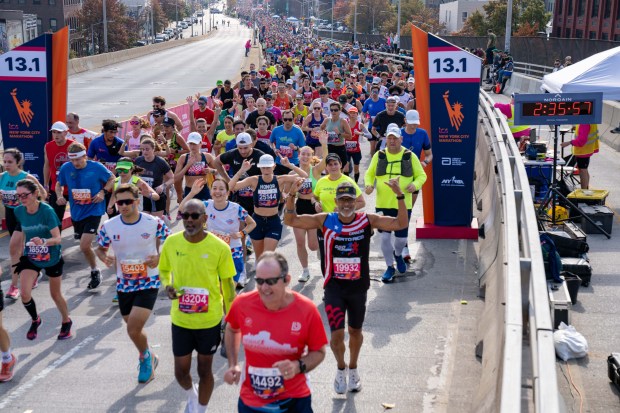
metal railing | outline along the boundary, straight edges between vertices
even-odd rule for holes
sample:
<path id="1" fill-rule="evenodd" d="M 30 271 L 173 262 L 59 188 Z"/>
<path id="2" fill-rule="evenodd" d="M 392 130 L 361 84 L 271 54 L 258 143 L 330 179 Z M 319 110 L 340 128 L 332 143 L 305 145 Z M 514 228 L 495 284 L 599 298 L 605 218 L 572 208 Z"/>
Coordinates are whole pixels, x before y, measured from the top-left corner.
<path id="1" fill-rule="evenodd" d="M 526 380 L 531 380 L 533 392 L 533 404 L 536 412 L 559 413 L 560 407 L 553 339 L 553 333 L 544 267 L 534 206 L 527 177 L 521 155 L 504 116 L 493 105 L 493 99 L 481 89 L 480 104 L 480 116 L 488 121 L 490 136 L 495 137 L 488 148 L 494 152 L 497 171 L 500 181 L 505 230 L 504 261 L 506 267 L 504 283 L 505 288 L 504 339 L 502 353 L 503 359 L 499 371 L 501 375 L 500 412 L 521 412 L 521 387 Z M 524 345 L 523 331 L 528 335 L 530 354 L 529 366 L 521 359 Z"/>

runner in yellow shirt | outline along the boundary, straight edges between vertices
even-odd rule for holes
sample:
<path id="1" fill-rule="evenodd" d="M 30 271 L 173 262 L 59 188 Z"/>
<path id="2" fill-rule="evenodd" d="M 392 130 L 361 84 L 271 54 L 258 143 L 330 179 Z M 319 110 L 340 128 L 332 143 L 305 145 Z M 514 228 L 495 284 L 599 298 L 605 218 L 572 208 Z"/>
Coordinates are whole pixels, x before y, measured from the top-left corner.
<path id="1" fill-rule="evenodd" d="M 161 280 L 169 297 L 174 300 L 171 309 L 172 335 L 172 344 L 175 363 L 175 375 L 178 382 L 188 395 L 188 411 L 205 412 L 214 387 L 212 368 L 213 355 L 216 351 L 221 339 L 221 323 L 224 311 L 229 309 L 235 295 L 234 277 L 236 272 L 229 246 L 223 241 L 203 229 L 206 220 L 205 207 L 202 201 L 193 199 L 187 202 L 181 215 L 183 220 L 184 230 L 167 238 L 162 248 L 159 266 Z M 192 354 L 196 349 L 200 384 L 197 390 L 193 384 L 190 373 Z"/>

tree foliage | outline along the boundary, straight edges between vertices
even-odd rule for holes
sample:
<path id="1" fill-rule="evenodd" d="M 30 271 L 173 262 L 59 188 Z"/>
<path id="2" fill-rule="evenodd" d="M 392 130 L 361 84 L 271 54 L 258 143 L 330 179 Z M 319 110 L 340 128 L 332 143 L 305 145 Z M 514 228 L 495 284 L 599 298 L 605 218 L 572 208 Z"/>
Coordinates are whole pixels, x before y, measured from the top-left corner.
<path id="1" fill-rule="evenodd" d="M 128 16 L 126 8 L 119 0 L 106 0 L 106 6 L 108 51 L 122 50 L 131 46 L 137 39 L 137 21 Z M 82 7 L 78 14 L 79 21 L 81 26 L 80 29 L 82 36 L 87 39 L 94 38 L 95 50 L 102 52 L 104 51 L 103 20 L 103 0 L 84 0 Z"/>
<path id="2" fill-rule="evenodd" d="M 492 29 L 495 34 L 500 35 L 505 35 L 506 31 L 506 19 L 508 7 L 507 0 L 498 0 L 489 2 L 483 6 L 484 14 L 477 11 L 469 16 L 462 29 L 457 35 L 471 35 L 482 36 L 486 35 L 487 29 Z M 511 33 L 514 35 L 534 35 L 541 28 L 545 27 L 551 16 L 545 9 L 544 0 L 513 0 L 512 11 Z"/>
<path id="3" fill-rule="evenodd" d="M 380 29 L 386 21 L 395 15 L 395 11 L 389 0 L 358 0 L 357 9 L 357 29 L 358 33 L 371 33 L 373 29 L 373 24 L 375 29 Z M 354 2 L 351 1 L 349 14 L 346 19 L 348 27 L 353 31 L 354 23 L 354 13 L 355 7 Z"/>

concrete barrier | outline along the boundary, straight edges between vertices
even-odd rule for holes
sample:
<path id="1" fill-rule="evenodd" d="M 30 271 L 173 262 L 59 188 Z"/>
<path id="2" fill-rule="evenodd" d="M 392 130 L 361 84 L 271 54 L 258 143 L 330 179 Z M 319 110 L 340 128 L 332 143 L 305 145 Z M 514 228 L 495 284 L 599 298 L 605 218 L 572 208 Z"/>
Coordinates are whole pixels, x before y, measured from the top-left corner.
<path id="1" fill-rule="evenodd" d="M 172 48 L 203 40 L 211 36 L 213 30 L 208 34 L 154 44 L 113 52 L 80 58 L 70 59 L 68 63 L 68 74 L 70 75 L 84 72 L 90 70 L 99 68 L 133 59 Z"/>
<path id="2" fill-rule="evenodd" d="M 616 133 L 611 133 L 612 130 L 620 126 L 620 102 L 604 100 L 603 105 L 602 121 L 599 125 L 599 134 L 601 141 L 617 151 L 620 151 L 620 134 Z M 509 95 L 512 93 L 544 93 L 540 88 L 543 80 L 517 73 L 514 73 L 504 89 L 505 94 Z"/>

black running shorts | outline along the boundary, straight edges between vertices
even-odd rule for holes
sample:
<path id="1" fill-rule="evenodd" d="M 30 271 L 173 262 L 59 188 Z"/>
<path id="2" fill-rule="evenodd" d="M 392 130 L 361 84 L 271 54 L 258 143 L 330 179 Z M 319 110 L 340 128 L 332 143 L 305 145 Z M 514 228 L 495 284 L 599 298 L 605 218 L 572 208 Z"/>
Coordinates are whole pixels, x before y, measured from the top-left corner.
<path id="1" fill-rule="evenodd" d="M 176 358 L 191 355 L 194 350 L 201 355 L 211 355 L 215 353 L 221 341 L 221 324 L 218 324 L 212 328 L 202 329 L 189 329 L 177 326 L 172 323 L 172 342 L 173 354 Z"/>
<path id="2" fill-rule="evenodd" d="M 118 299 L 119 309 L 122 316 L 128 316 L 130 313 L 133 307 L 137 307 L 144 308 L 149 310 L 153 310 L 158 294 L 158 288 L 151 288 L 147 289 L 130 292 L 124 292 L 118 291 Z"/>
<path id="3" fill-rule="evenodd" d="M 334 283 L 330 283 L 325 287 L 323 300 L 331 332 L 345 328 L 345 313 L 347 316 L 348 322 L 348 326 L 355 329 L 361 329 L 365 318 L 367 295 L 367 291 L 346 292 L 338 285 Z"/>

